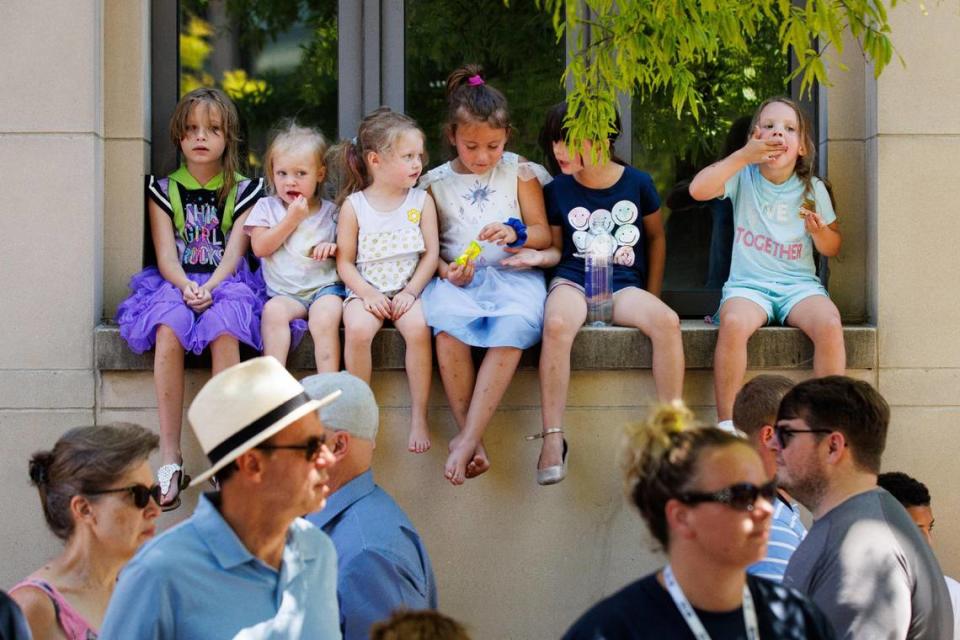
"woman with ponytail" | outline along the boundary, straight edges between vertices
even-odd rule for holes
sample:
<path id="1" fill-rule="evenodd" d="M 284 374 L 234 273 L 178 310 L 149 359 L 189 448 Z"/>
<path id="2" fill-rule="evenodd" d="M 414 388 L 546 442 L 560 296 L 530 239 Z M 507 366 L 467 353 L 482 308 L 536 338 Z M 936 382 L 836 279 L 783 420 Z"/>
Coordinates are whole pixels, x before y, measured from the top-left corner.
<path id="1" fill-rule="evenodd" d="M 158 436 L 137 425 L 108 425 L 75 428 L 63 435 L 51 450 L 34 453 L 29 464 L 30 481 L 38 490 L 45 519 L 52 532 L 66 544 L 62 553 L 12 588 L 10 593 L 25 615 L 35 640 L 95 640 L 120 570 L 142 544 L 154 535 L 160 509 L 161 489 L 155 482 L 147 458 L 158 446 Z"/>
<path id="2" fill-rule="evenodd" d="M 765 556 L 776 484 L 768 479 L 758 455 L 747 442 L 719 429 L 695 425 L 691 412 L 678 402 L 655 411 L 649 420 L 628 430 L 623 458 L 626 494 L 667 556 L 666 567 L 635 582 L 592 607 L 565 634 L 568 639 L 616 638 L 621 639 L 658 638 L 709 640 L 746 639 L 818 639 L 835 637 L 828 621 L 803 595 L 767 580 L 745 574 L 748 566 Z"/>

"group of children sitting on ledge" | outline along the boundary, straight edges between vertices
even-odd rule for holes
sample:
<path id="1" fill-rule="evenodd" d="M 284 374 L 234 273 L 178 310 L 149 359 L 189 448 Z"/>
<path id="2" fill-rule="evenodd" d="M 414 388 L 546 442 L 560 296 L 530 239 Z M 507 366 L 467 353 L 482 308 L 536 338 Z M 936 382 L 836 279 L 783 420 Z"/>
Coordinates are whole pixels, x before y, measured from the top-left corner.
<path id="1" fill-rule="evenodd" d="M 285 362 L 290 349 L 310 329 L 318 372 L 339 370 L 341 351 L 346 370 L 369 382 L 372 338 L 388 320 L 403 335 L 412 411 L 408 450 L 419 453 L 431 448 L 427 412 L 434 336 L 439 370 L 459 432 L 451 441 L 443 475 L 456 486 L 491 467 L 482 436 L 512 379 L 523 350 L 541 341 L 540 376 L 542 431 L 537 480 L 550 485 L 564 479 L 569 448 L 563 434 L 572 342 L 587 316 L 584 256 L 596 241 L 608 246 L 613 265 L 612 323 L 641 329 L 653 342 L 653 373 L 660 402 L 682 397 L 684 358 L 678 315 L 659 299 L 667 249 L 659 197 L 650 176 L 611 154 L 621 126 L 616 121 L 610 138 L 568 148 L 565 103 L 549 111 L 539 139 L 553 173 L 506 150 L 512 124 L 505 95 L 486 83 L 479 67 L 467 64 L 447 78 L 448 111 L 444 133 L 454 158 L 424 174 L 425 134 L 410 117 L 382 107 L 365 116 L 355 137 L 329 149 L 322 133 L 290 122 L 282 125 L 265 153 L 265 178 L 252 180 L 239 173 L 239 114 L 229 98 L 218 89 L 200 88 L 182 97 L 171 120 L 170 136 L 184 163 L 167 177 L 147 176 L 148 214 L 157 263 L 132 277 L 131 294 L 116 311 L 121 335 L 137 354 L 155 348 L 154 370 L 160 428 L 162 505 L 171 509 L 188 483 L 180 450 L 185 352 L 211 351 L 213 374 L 239 362 L 241 342 Z M 777 97 L 758 107 L 743 147 L 697 174 L 688 189 L 695 200 L 732 199 L 735 229 L 730 276 L 723 289 L 715 363 L 716 402 L 720 423 L 731 419 L 733 400 L 745 376 L 747 339 L 770 321 L 799 327 L 815 342 L 814 375 L 843 373 L 845 355 L 840 315 L 816 276 L 812 250 L 833 257 L 842 244 L 831 201 L 823 183 L 812 172 L 815 151 L 807 118 L 791 99 Z M 332 176 L 340 186 L 335 203 L 321 197 L 322 185 Z M 471 346 L 487 349 L 478 370 L 470 357 Z M 246 257 L 251 247 L 262 267 L 252 270 Z"/>

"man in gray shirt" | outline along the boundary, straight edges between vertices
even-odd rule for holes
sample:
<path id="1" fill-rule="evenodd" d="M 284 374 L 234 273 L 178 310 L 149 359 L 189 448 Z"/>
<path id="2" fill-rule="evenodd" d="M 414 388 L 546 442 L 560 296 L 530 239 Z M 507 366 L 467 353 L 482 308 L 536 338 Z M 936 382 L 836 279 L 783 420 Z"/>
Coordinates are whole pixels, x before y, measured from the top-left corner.
<path id="1" fill-rule="evenodd" d="M 788 564 L 783 584 L 807 594 L 831 620 L 839 638 L 881 640 L 923 639 L 944 640 L 952 636 L 952 613 L 948 591 L 936 559 L 903 507 L 886 491 L 876 486 L 889 420 L 889 408 L 881 396 L 868 384 L 839 375 L 799 383 L 783 399 L 778 414 L 773 448 L 777 451 L 778 482 L 814 515 L 814 523 Z"/>

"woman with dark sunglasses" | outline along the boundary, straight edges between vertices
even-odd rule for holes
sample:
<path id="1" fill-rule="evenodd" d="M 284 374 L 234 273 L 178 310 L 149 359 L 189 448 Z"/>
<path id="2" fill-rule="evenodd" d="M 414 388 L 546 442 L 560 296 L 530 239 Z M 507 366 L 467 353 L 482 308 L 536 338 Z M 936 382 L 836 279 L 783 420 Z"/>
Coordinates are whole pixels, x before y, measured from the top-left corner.
<path id="1" fill-rule="evenodd" d="M 631 584 L 589 609 L 568 631 L 564 638 L 580 640 L 659 638 L 708 640 L 829 639 L 835 637 L 825 617 L 801 594 L 764 579 L 746 575 L 746 568 L 765 556 L 776 486 L 767 478 L 759 456 L 747 442 L 715 427 L 693 427 L 693 414 L 679 403 L 658 409 L 648 422 L 629 429 L 624 455 L 627 494 L 668 557 L 664 568 Z"/>
<path id="2" fill-rule="evenodd" d="M 158 436 L 134 424 L 74 428 L 63 435 L 51 450 L 34 453 L 29 464 L 30 480 L 37 487 L 46 522 L 53 533 L 65 543 L 63 552 L 12 588 L 11 595 L 25 614 L 34 639 L 92 640 L 96 638 L 120 570 L 142 544 L 153 536 L 161 509 L 157 501 L 160 494 L 147 459 L 158 446 Z"/>

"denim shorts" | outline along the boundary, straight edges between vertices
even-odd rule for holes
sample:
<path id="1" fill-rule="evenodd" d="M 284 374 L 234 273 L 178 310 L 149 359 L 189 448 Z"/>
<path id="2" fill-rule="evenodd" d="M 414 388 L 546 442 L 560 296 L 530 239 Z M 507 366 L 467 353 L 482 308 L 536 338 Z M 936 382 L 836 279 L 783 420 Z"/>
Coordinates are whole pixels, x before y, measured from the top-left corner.
<path id="1" fill-rule="evenodd" d="M 275 297 L 279 295 L 293 299 L 302 304 L 308 312 L 314 302 L 325 296 L 332 295 L 342 298 L 346 297 L 346 289 L 342 283 L 335 283 L 321 287 L 309 296 L 297 296 L 290 294 L 278 294 L 268 288 L 268 293 L 271 297 Z"/>
<path id="2" fill-rule="evenodd" d="M 819 282 L 814 281 L 784 285 L 771 283 L 769 288 L 743 282 L 724 284 L 720 308 L 730 298 L 745 298 L 757 304 L 767 313 L 767 324 L 774 322 L 785 325 L 790 312 L 795 305 L 808 297 L 819 295 L 829 297 L 828 293 Z M 714 323 L 719 323 L 719 309 L 714 318 Z"/>

